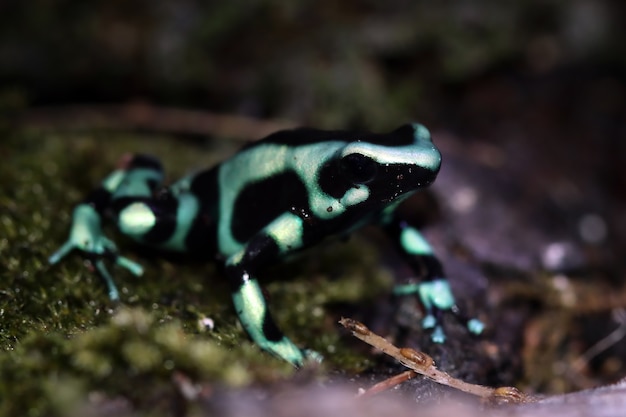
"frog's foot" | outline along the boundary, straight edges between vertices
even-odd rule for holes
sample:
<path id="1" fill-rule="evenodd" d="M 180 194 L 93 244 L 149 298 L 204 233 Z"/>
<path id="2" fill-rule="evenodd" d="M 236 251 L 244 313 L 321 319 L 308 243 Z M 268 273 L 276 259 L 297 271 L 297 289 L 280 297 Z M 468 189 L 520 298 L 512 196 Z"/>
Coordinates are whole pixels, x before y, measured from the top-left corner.
<path id="1" fill-rule="evenodd" d="M 469 319 L 462 315 L 455 303 L 454 297 L 447 280 L 439 278 L 434 280 L 397 286 L 394 290 L 394 294 L 399 295 L 417 295 L 421 303 L 425 310 L 426 314 L 422 321 L 422 325 L 424 329 L 432 329 L 431 340 L 436 343 L 445 343 L 446 336 L 441 323 L 443 314 L 449 311 L 473 334 L 477 335 L 482 333 L 484 329 L 484 323 L 475 318 Z"/>
<path id="2" fill-rule="evenodd" d="M 309 349 L 301 349 L 302 352 L 304 356 L 304 362 L 319 364 L 323 362 L 324 358 L 323 355 L 316 351 Z"/>
<path id="3" fill-rule="evenodd" d="M 91 207 L 87 205 L 82 205 L 75 208 L 73 223 L 69 238 L 61 247 L 48 258 L 49 264 L 55 264 L 74 250 L 78 250 L 104 280 L 108 289 L 109 297 L 113 300 L 119 300 L 119 292 L 116 287 L 110 274 L 106 268 L 103 260 L 107 259 L 120 266 L 127 269 L 133 274 L 138 276 L 143 273 L 143 268 L 138 264 L 131 260 L 120 255 L 115 244 L 101 233 L 99 225 L 99 217 Z"/>
<path id="4" fill-rule="evenodd" d="M 127 258 L 120 255 L 114 243 L 105 237 L 101 236 L 94 239 L 88 239 L 80 241 L 70 238 L 56 251 L 47 259 L 50 264 L 55 264 L 75 249 L 82 252 L 85 257 L 93 263 L 98 259 L 111 259 L 116 264 L 128 270 L 135 275 L 139 276 L 143 274 L 143 267 L 139 264 Z"/>
<path id="5" fill-rule="evenodd" d="M 66 243 L 48 258 L 49 264 L 56 264 L 64 257 L 74 250 L 78 250 L 87 261 L 91 264 L 94 269 L 102 278 L 106 282 L 109 298 L 114 301 L 118 301 L 120 299 L 118 290 L 111 275 L 108 271 L 104 262 L 105 258 L 128 270 L 136 276 L 140 276 L 143 272 L 142 266 L 135 262 L 127 258 L 120 255 L 114 243 L 102 235 L 94 239 L 89 239 L 77 241 L 70 237 Z"/>
<path id="6" fill-rule="evenodd" d="M 298 368 L 301 368 L 310 355 L 309 351 L 298 348 L 288 337 L 284 336 L 277 340 L 270 340 L 263 338 L 253 338 L 256 344 L 263 349 L 277 357 L 287 361 Z M 252 334 L 248 328 L 248 333 Z"/>

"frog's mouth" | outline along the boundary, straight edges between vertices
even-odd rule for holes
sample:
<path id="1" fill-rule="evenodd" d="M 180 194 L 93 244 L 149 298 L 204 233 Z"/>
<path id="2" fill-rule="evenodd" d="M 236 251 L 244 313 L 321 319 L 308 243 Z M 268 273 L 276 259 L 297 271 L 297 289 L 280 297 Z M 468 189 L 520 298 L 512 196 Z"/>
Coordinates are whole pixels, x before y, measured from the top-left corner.
<path id="1" fill-rule="evenodd" d="M 383 202 L 391 201 L 431 185 L 435 180 L 439 171 L 439 166 L 434 170 L 412 165 L 398 164 L 388 164 L 380 167 L 376 181 L 381 186 L 377 187 L 372 187 L 372 193 L 371 197 Z"/>

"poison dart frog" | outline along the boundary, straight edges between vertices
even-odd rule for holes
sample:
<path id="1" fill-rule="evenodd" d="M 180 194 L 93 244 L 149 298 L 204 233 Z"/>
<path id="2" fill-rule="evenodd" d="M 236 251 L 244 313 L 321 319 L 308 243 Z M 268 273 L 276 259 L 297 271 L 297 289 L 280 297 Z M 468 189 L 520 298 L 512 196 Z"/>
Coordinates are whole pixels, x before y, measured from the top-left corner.
<path id="1" fill-rule="evenodd" d="M 441 344 L 446 338 L 440 321 L 444 312 L 453 312 L 473 334 L 480 334 L 485 326 L 477 319 L 467 319 L 460 316 L 441 265 L 425 238 L 412 226 L 396 214 L 395 209 L 405 199 L 434 181 L 440 168 L 441 156 L 431 140 L 429 131 L 422 124 L 412 123 L 385 134 L 331 131 L 303 128 L 280 131 L 249 145 L 224 162 L 212 168 L 187 176 L 166 188 L 162 185 L 164 177 L 162 164 L 152 157 L 140 154 L 129 157 L 74 209 L 69 240 L 48 259 L 53 265 L 74 249 L 79 250 L 106 282 L 111 300 L 119 300 L 119 292 L 103 261 L 109 260 L 137 275 L 142 273 L 141 266 L 119 254 L 114 243 L 103 235 L 101 225 L 104 219 L 111 219 L 120 231 L 141 244 L 168 251 L 202 254 L 204 258 L 215 257 L 231 287 L 234 306 L 241 323 L 253 341 L 264 349 L 298 367 L 308 357 L 319 357 L 315 353 L 298 347 L 280 331 L 270 314 L 258 280 L 259 270 L 285 256 L 316 244 L 328 237 L 345 235 L 366 224 L 378 221 L 395 242 L 416 273 L 427 270 L 420 283 L 396 287 L 395 293 L 416 295 L 424 309 L 423 327 L 432 330 L 431 340 Z"/>

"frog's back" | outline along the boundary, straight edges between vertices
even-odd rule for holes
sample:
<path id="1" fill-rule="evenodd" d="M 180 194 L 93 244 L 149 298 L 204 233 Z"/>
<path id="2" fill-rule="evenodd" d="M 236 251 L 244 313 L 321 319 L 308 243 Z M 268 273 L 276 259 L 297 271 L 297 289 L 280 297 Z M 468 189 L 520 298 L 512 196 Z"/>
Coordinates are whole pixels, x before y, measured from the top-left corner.
<path id="1" fill-rule="evenodd" d="M 326 137 L 328 133 L 311 129 L 299 129 L 286 135 L 280 133 L 271 135 L 263 140 L 248 146 L 218 167 L 217 179 L 219 199 L 218 207 L 220 230 L 218 238 L 231 243 L 221 244 L 222 252 L 236 249 L 257 234 L 273 221 L 286 213 L 293 213 L 302 217 L 309 215 L 311 202 L 315 197 L 317 187 L 320 164 L 332 157 L 346 142 L 338 140 L 320 140 L 319 133 Z"/>

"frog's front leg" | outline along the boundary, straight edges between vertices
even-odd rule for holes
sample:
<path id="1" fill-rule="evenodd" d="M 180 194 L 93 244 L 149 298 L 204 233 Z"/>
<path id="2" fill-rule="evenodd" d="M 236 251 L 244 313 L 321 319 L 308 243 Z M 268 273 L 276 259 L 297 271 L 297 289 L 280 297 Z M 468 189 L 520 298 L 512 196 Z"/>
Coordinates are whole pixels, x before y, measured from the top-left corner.
<path id="1" fill-rule="evenodd" d="M 424 328 L 433 330 L 431 338 L 436 344 L 445 342 L 445 334 L 441 324 L 442 314 L 448 311 L 453 313 L 457 319 L 464 323 L 470 332 L 474 334 L 481 334 L 485 326 L 481 321 L 475 318 L 469 319 L 460 313 L 440 262 L 436 257 L 430 245 L 418 230 L 394 216 L 386 222 L 386 230 L 396 241 L 414 271 L 423 277 L 421 282 L 399 285 L 394 288 L 394 295 L 417 295 L 425 311 L 425 316 L 422 322 Z"/>
<path id="2" fill-rule="evenodd" d="M 297 366 L 301 365 L 307 356 L 316 359 L 320 359 L 318 355 L 313 352 L 300 349 L 287 337 L 280 331 L 270 313 L 266 302 L 256 277 L 256 271 L 262 266 L 278 257 L 301 247 L 302 221 L 299 217 L 289 213 L 285 213 L 271 223 L 244 245 L 242 249 L 228 258 L 225 265 L 225 271 L 232 285 L 233 291 L 232 295 L 236 311 L 244 328 L 255 343 L 263 349 Z"/>

